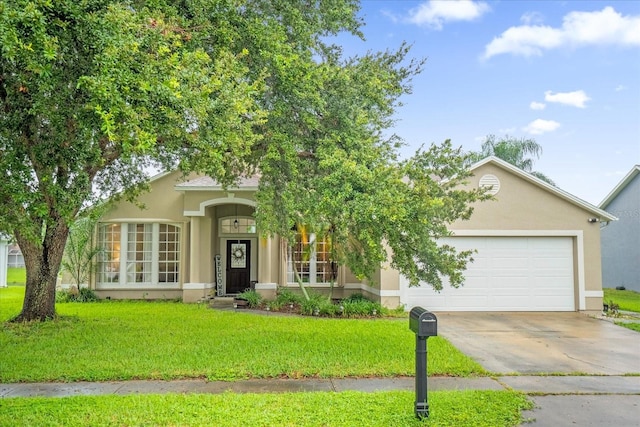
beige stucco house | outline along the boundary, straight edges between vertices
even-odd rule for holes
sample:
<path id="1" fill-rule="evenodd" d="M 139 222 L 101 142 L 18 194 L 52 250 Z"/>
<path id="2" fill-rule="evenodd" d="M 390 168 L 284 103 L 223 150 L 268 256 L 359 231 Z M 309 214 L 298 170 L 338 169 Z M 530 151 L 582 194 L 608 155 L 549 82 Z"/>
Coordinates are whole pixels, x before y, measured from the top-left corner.
<path id="1" fill-rule="evenodd" d="M 369 283 L 358 280 L 345 268 L 332 266 L 319 245 L 302 270 L 305 282 L 315 289 L 328 289 L 329 275 L 335 275 L 337 283 L 336 297 L 361 292 L 389 307 L 421 305 L 431 310 L 499 311 L 599 311 L 602 307 L 602 288 L 600 254 L 600 223 L 616 220 L 613 216 L 496 158 L 488 158 L 474 165 L 469 186 L 489 186 L 496 200 L 477 204 L 472 220 L 451 224 L 453 235 L 445 240 L 460 248 L 478 250 L 465 275 L 465 285 L 458 289 L 447 287 L 438 294 L 427 285 L 411 288 L 398 272 L 382 266 L 375 278 Z M 245 179 L 235 188 L 226 190 L 208 177 L 192 176 L 181 182 L 179 172 L 159 175 L 152 180 L 151 191 L 140 198 L 145 210 L 123 201 L 102 218 L 97 231 L 97 240 L 106 250 L 90 286 L 103 298 L 180 298 L 185 302 L 194 302 L 218 295 L 233 295 L 251 287 L 269 297 L 279 285 L 297 288 L 290 263 L 296 249 L 283 245 L 279 238 L 260 238 L 253 216 L 257 204 L 254 197 L 258 183 L 255 179 Z"/>

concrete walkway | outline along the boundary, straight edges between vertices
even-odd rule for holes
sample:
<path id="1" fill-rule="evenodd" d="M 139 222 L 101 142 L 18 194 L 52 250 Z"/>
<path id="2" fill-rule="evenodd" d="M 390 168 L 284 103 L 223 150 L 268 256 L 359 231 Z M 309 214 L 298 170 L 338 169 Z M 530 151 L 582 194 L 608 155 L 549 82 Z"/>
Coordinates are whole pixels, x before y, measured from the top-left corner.
<path id="1" fill-rule="evenodd" d="M 197 380 L 175 380 L 171 381 L 151 380 L 57 383 L 22 383 L 0 384 L 0 398 L 25 397 L 54 397 L 115 394 L 119 395 L 159 393 L 221 393 L 228 391 L 239 393 L 318 392 L 316 391 L 337 392 L 352 390 L 370 392 L 392 390 L 414 390 L 414 377 L 401 377 L 399 378 L 367 378 L 363 379 L 349 378 L 319 379 L 256 379 L 232 382 Z M 444 377 L 429 377 L 428 382 L 428 390 L 498 390 L 511 389 L 530 394 L 566 395 L 575 394 L 640 395 L 640 377 L 634 376 L 502 376 L 493 378 L 487 377 L 462 378 Z"/>
<path id="2" fill-rule="evenodd" d="M 499 390 L 512 389 L 529 394 L 535 405 L 535 409 L 522 413 L 528 421 L 525 426 L 593 426 L 614 425 L 618 427 L 640 426 L 640 376 L 501 376 L 493 378 L 486 377 L 470 378 L 430 377 L 428 381 L 428 390 Z M 121 395 L 157 393 L 221 393 L 227 391 L 243 393 L 316 392 L 338 392 L 350 390 L 369 392 L 392 390 L 414 391 L 414 377 L 397 378 L 337 379 L 259 379 L 231 382 L 196 380 L 88 382 L 66 383 L 32 383 L 0 384 L 0 398 L 31 397 L 54 397 L 113 394 Z"/>

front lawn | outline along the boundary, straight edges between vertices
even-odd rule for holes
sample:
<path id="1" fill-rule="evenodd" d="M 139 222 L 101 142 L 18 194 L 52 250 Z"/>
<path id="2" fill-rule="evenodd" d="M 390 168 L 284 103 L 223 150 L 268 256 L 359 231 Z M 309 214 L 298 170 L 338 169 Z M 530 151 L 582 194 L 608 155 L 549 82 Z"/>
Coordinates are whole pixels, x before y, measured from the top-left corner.
<path id="1" fill-rule="evenodd" d="M 94 303 L 58 303 L 57 309 L 60 319 L 51 322 L 27 324 L 5 324 L 0 334 L 0 382 L 75 381 L 97 381 L 143 379 L 206 378 L 212 380 L 235 380 L 243 378 L 299 377 L 324 377 L 413 376 L 415 371 L 415 339 L 406 319 L 335 319 L 254 314 L 212 310 L 203 305 L 167 302 L 130 301 L 103 301 Z M 461 376 L 487 374 L 480 365 L 461 353 L 442 337 L 431 337 L 428 342 L 428 367 L 430 375 L 446 375 Z M 25 287 L 11 286 L 0 290 L 0 321 L 6 321 L 19 312 Z"/>
<path id="2" fill-rule="evenodd" d="M 26 269 L 23 267 L 9 267 L 7 270 L 7 285 L 24 285 L 26 282 Z"/>
<path id="3" fill-rule="evenodd" d="M 415 394 L 403 391 L 373 393 L 353 392 L 332 393 L 328 392 L 267 394 L 254 394 L 184 395 L 82 396 L 63 398 L 27 398 L 3 399 L 0 414 L 0 426 L 30 425 L 37 426 L 131 426 L 135 425 L 230 426 L 418 426 L 486 427 L 515 426 L 521 424 L 521 410 L 531 409 L 533 405 L 522 394 L 510 391 L 439 391 L 429 393 L 430 416 L 427 422 L 420 422 L 413 416 Z"/>
<path id="4" fill-rule="evenodd" d="M 605 304 L 609 304 L 611 300 L 616 304 L 618 304 L 620 310 L 636 312 L 640 312 L 640 293 L 632 290 L 618 290 L 611 288 L 603 288 L 604 294 L 603 300 Z"/>

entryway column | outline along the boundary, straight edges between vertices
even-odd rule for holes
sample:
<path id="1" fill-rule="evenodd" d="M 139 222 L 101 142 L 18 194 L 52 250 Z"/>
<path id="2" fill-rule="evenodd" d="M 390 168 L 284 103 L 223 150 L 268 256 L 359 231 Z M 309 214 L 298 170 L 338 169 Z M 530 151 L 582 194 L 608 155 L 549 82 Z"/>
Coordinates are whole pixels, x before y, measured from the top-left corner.
<path id="1" fill-rule="evenodd" d="M 190 248 L 189 281 L 192 283 L 200 283 L 200 272 L 198 267 L 200 263 L 199 248 L 201 232 L 200 228 L 201 222 L 201 217 L 191 217 L 190 221 Z"/>

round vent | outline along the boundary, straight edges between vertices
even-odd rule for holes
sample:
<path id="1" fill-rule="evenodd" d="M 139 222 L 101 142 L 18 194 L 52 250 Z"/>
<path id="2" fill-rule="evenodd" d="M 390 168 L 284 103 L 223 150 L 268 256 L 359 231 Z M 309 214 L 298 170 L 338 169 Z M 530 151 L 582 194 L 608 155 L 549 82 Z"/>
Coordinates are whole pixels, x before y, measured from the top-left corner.
<path id="1" fill-rule="evenodd" d="M 497 194 L 500 189 L 500 180 L 494 175 L 488 174 L 481 177 L 479 181 L 479 188 L 489 188 L 488 194 L 493 195 Z"/>

